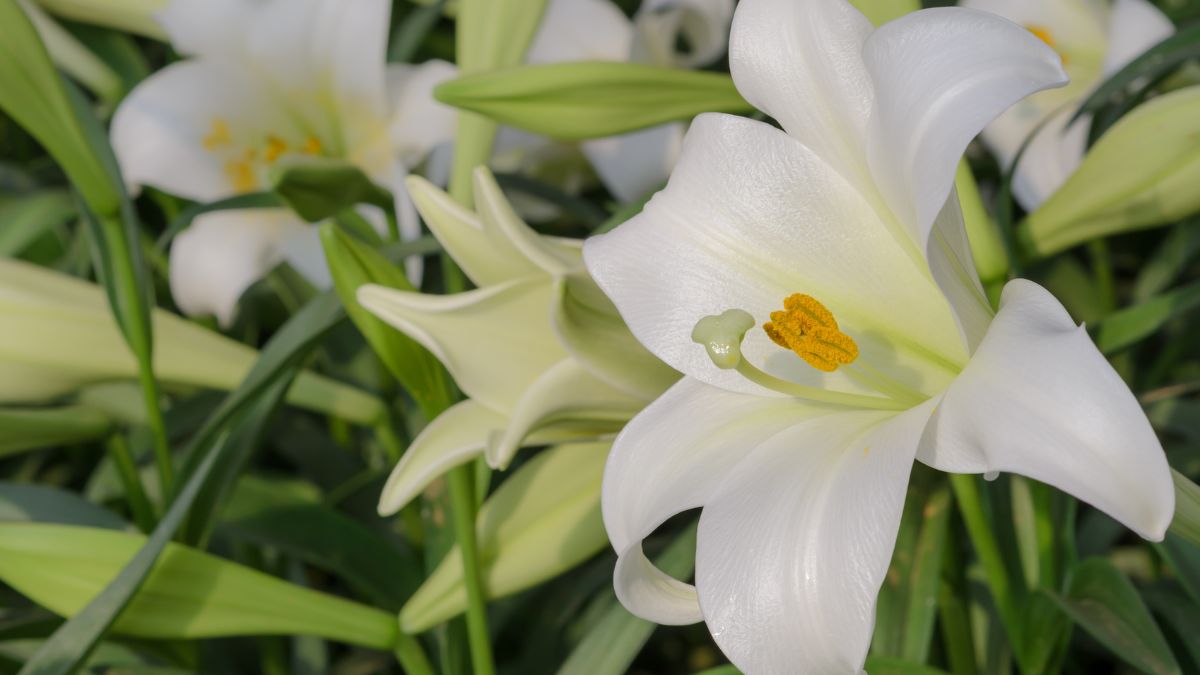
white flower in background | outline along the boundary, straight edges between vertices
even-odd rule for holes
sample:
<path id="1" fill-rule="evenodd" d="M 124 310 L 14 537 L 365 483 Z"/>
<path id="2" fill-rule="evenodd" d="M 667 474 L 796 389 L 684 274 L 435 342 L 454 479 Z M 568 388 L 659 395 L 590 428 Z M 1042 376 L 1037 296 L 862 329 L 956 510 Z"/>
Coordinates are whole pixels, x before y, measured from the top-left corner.
<path id="1" fill-rule="evenodd" d="M 525 57 L 530 65 L 579 61 L 631 61 L 664 67 L 692 68 L 710 64 L 724 55 L 733 8 L 733 0 L 645 0 L 632 21 L 610 0 L 549 0 L 539 29 Z M 685 127 L 682 123 L 671 123 L 622 135 L 582 142 L 579 147 L 605 186 L 621 202 L 633 202 L 664 183 L 678 155 Z M 504 129 L 499 138 L 495 165 L 507 171 L 529 165 L 557 162 L 557 166 L 569 165 L 566 148 L 547 139 L 514 129 Z M 688 46 L 684 52 L 678 48 L 681 40 Z"/>
<path id="2" fill-rule="evenodd" d="M 1022 158 L 1013 179 L 1013 194 L 1026 210 L 1032 211 L 1053 194 L 1078 167 L 1085 153 L 1089 123 L 1085 118 L 1068 127 L 1068 123 L 1084 99 L 1107 78 L 1149 48 L 1171 35 L 1175 30 L 1170 20 L 1146 0 L 962 0 L 961 6 L 992 12 L 1021 25 L 1052 47 L 1060 56 L 1071 81 L 1068 86 L 1028 97 L 1001 115 L 984 130 L 983 138 L 1007 171 L 1023 143 L 1037 130 Z"/>
<path id="3" fill-rule="evenodd" d="M 158 16 L 174 47 L 189 58 L 164 68 L 140 84 L 120 106 L 113 120 L 112 142 L 125 178 L 132 186 L 150 185 L 181 197 L 206 202 L 263 189 L 271 166 L 291 155 L 325 156 L 349 161 L 382 186 L 402 186 L 402 176 L 453 133 L 454 113 L 432 100 L 432 87 L 454 74 L 452 65 L 436 61 L 417 66 L 385 63 L 390 3 L 386 0 L 175 0 Z M 202 215 L 174 241 L 170 256 L 171 290 L 179 307 L 189 314 L 214 313 L 223 325 L 231 323 L 240 293 L 283 259 L 320 287 L 330 283 L 315 229 L 283 209 L 223 211 Z M 414 229 L 418 223 L 401 215 L 402 228 Z"/>
<path id="4" fill-rule="evenodd" d="M 609 458 L 603 490 L 604 523 L 619 557 L 614 580 L 619 599 L 636 615 L 669 625 L 705 620 L 718 645 L 745 673 L 858 673 L 870 645 L 876 596 L 889 565 L 913 459 L 952 472 L 1014 471 L 1059 487 L 1103 510 L 1147 538 L 1162 538 L 1175 506 L 1165 455 L 1136 400 L 1079 326 L 1047 291 L 1027 280 L 1012 281 L 994 315 L 975 274 L 952 184 L 963 149 L 986 123 L 1025 94 L 1067 81 L 1054 52 L 1029 32 L 992 14 L 959 8 L 923 9 L 876 29 L 844 0 L 742 0 L 734 19 L 730 50 L 733 77 L 740 93 L 784 128 L 719 113 L 696 118 L 669 183 L 635 219 L 584 244 L 586 265 L 641 343 L 686 377 L 624 427 Z M 695 587 L 663 575 L 643 556 L 640 542 L 671 515 L 701 506 Z"/>

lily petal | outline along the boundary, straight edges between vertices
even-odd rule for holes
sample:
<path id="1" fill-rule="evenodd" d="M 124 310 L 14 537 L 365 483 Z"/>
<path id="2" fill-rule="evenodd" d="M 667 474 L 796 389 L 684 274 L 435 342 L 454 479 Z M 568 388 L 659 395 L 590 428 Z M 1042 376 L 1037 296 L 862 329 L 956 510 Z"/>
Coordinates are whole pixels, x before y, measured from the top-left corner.
<path id="1" fill-rule="evenodd" d="M 792 0 L 742 0 L 734 17 L 729 46 L 730 70 L 739 92 L 752 104 L 780 122 L 784 129 L 854 184 L 869 176 L 865 163 L 865 139 L 872 97 L 872 86 L 861 56 L 866 37 L 875 29 L 869 20 L 845 0 L 813 0 L 799 3 Z"/>
<path id="2" fill-rule="evenodd" d="M 176 237 L 170 249 L 170 285 L 173 298 L 183 312 L 190 315 L 215 315 L 223 328 L 232 325 L 238 301 L 243 292 L 282 260 L 281 243 L 314 229 L 299 221 L 287 211 L 254 209 L 218 211 L 199 215 L 191 226 Z"/>
<path id="3" fill-rule="evenodd" d="M 685 68 L 694 68 L 707 65 L 721 58 L 727 48 L 734 5 L 733 0 L 648 0 L 642 3 L 634 20 L 636 34 L 633 50 L 635 60 L 662 66 Z M 677 48 L 681 37 L 686 38 L 689 48 L 685 51 Z"/>
<path id="4" fill-rule="evenodd" d="M 674 514 L 705 504 L 730 471 L 756 445 L 781 430 L 822 411 L 793 399 L 731 393 L 686 377 L 634 418 L 617 437 L 605 471 L 602 504 L 606 530 L 619 558 L 614 578 L 617 595 L 629 610 L 640 617 L 663 624 L 689 624 L 701 619 L 694 588 L 662 573 L 642 555 L 641 540 Z"/>
<path id="5" fill-rule="evenodd" d="M 1005 287 L 1000 310 L 973 358 L 948 390 L 935 419 L 933 443 L 923 447 L 919 459 L 941 470 L 962 473 L 1010 471 L 1053 485 L 1097 507 L 1147 539 L 1160 540 L 1173 517 L 1174 491 L 1164 452 L 1137 401 L 1085 332 L 1048 291 L 1030 281 L 1014 280 Z"/>
<path id="6" fill-rule="evenodd" d="M 256 4 L 245 0 L 172 0 L 154 17 L 166 31 L 172 45 L 179 53 L 191 56 L 210 55 L 235 60 L 244 55 L 245 42 L 242 35 L 230 27 L 246 27 L 257 12 Z"/>
<path id="7" fill-rule="evenodd" d="M 112 122 L 111 142 L 125 180 L 134 193 L 140 185 L 151 185 L 178 196 L 201 201 L 211 201 L 257 187 L 258 176 L 249 176 L 241 180 L 230 168 L 238 148 L 249 146 L 270 131 L 284 135 L 301 135 L 294 123 L 281 113 L 258 84 L 244 72 L 223 64 L 191 60 L 170 65 L 140 83 L 118 107 Z"/>
<path id="8" fill-rule="evenodd" d="M 553 276 L 564 274 L 580 269 L 582 265 L 581 246 L 577 240 L 555 238 L 539 235 L 524 222 L 510 204 L 490 171 L 482 166 L 473 172 L 474 195 L 476 206 L 485 231 L 499 233 L 527 260 L 546 274 Z"/>
<path id="9" fill-rule="evenodd" d="M 633 28 L 629 19 L 609 0 L 548 0 L 540 26 L 527 51 L 526 63 L 537 64 L 590 60 L 611 61 L 626 61 L 630 55 L 633 42 Z"/>
<path id="10" fill-rule="evenodd" d="M 629 203 L 641 199 L 664 183 L 669 175 L 679 153 L 684 133 L 684 124 L 672 123 L 615 136 L 583 142 L 580 147 L 606 187 L 620 202 Z"/>
<path id="11" fill-rule="evenodd" d="M 433 97 L 433 89 L 439 84 L 455 77 L 458 71 L 454 65 L 440 60 L 431 60 L 419 65 L 401 64 L 389 64 L 387 70 L 388 91 L 393 104 L 390 133 L 395 148 L 407 168 L 413 168 L 436 147 L 452 141 L 458 113 L 453 108 L 440 103 Z"/>
<path id="12" fill-rule="evenodd" d="M 932 401 L 895 416 L 876 412 L 836 413 L 798 424 L 769 438 L 736 466 L 702 510 L 698 535 L 696 584 L 706 622 L 719 647 L 741 671 L 757 673 L 860 673 L 872 636 L 876 598 L 891 560 L 914 455 L 933 405 Z"/>
<path id="13" fill-rule="evenodd" d="M 897 237 L 858 192 L 809 149 L 770 125 L 727 115 L 705 114 L 697 118 L 688 133 L 681 157 L 668 184 L 638 215 L 609 233 L 587 240 L 583 254 L 592 277 L 613 301 L 633 333 L 645 347 L 676 370 L 735 392 L 764 393 L 734 372 L 717 369 L 689 336 L 697 320 L 738 307 L 763 322 L 791 293 L 804 292 L 824 303 L 859 344 L 861 359 L 930 394 L 941 390 L 967 357 L 951 311 L 929 275 L 922 253 L 906 254 Z M 743 354 L 758 366 L 804 383 L 858 391 L 857 385 L 840 372 L 822 374 L 773 344 L 762 330 L 752 330 L 743 344 Z"/>
<path id="14" fill-rule="evenodd" d="M 994 314 L 986 294 L 979 280 L 967 235 L 962 211 L 955 188 L 951 193 L 934 223 L 927 245 L 927 256 L 932 274 L 954 311 L 963 339 L 972 354 L 985 334 Z"/>
<path id="15" fill-rule="evenodd" d="M 1108 49 L 1105 55 L 1103 68 L 1106 75 L 1114 73 L 1151 47 L 1175 33 L 1175 28 L 1171 21 L 1155 6 L 1145 0 L 1114 0 L 1109 18 L 1108 33 Z"/>
<path id="16" fill-rule="evenodd" d="M 1090 115 L 1068 126 L 1076 111 L 1075 106 L 1067 106 L 1055 111 L 1034 133 L 1020 159 L 1012 181 L 1012 191 L 1019 204 L 1028 211 L 1034 210 L 1059 189 L 1081 164 L 1087 145 L 1087 137 L 1090 124 Z"/>
<path id="17" fill-rule="evenodd" d="M 465 393 L 493 410 L 509 412 L 529 386 L 548 369 L 567 356 L 554 337 L 549 314 L 554 291 L 547 279 L 520 280 L 457 294 L 441 296 L 402 291 L 371 285 L 360 287 L 357 297 L 362 306 L 423 345 L 442 361 Z"/>
<path id="18" fill-rule="evenodd" d="M 553 309 L 553 323 L 555 331 L 566 350 L 596 377 L 627 394 L 648 401 L 654 399 L 678 379 L 679 374 L 646 350 L 628 330 L 612 303 L 588 276 L 577 274 L 555 279 L 557 299 Z"/>
<path id="19" fill-rule="evenodd" d="M 494 468 L 505 470 L 532 431 L 559 422 L 567 422 L 573 430 L 582 426 L 591 427 L 595 436 L 615 433 L 644 406 L 644 401 L 617 390 L 595 377 L 572 358 L 568 357 L 548 369 L 527 388 L 513 409 L 507 424 L 489 441 L 486 453 L 488 463 Z"/>
<path id="20" fill-rule="evenodd" d="M 875 103 L 870 130 L 869 161 L 876 182 L 895 213 L 905 222 L 918 245 L 923 248 L 934 219 L 945 203 L 959 162 L 968 143 L 993 119 L 1023 97 L 1040 90 L 1065 84 L 1069 81 L 1057 53 L 1029 31 L 991 13 L 961 8 L 936 8 L 911 13 L 882 26 L 865 41 L 863 58 L 874 82 Z"/>

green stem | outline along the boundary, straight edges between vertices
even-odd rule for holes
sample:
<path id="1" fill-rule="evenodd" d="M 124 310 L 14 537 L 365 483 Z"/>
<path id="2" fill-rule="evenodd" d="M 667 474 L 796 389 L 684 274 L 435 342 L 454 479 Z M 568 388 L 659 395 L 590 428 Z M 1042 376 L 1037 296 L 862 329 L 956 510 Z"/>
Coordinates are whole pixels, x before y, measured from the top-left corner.
<path id="1" fill-rule="evenodd" d="M 1115 310 L 1117 302 L 1114 277 L 1111 262 L 1111 258 L 1107 244 L 1104 240 L 1096 239 L 1088 242 L 1088 249 L 1091 259 L 1093 273 L 1095 280 L 1099 297 L 1105 314 Z"/>
<path id="2" fill-rule="evenodd" d="M 417 638 L 400 631 L 397 638 L 397 643 L 393 652 L 407 675 L 435 675 L 433 668 Z"/>
<path id="3" fill-rule="evenodd" d="M 977 556 L 983 568 L 998 612 L 1011 640 L 1016 644 L 1020 641 L 1018 614 L 1010 577 L 984 508 L 976 475 L 952 474 L 950 478 L 951 487 Z M 1020 649 L 1013 649 L 1014 653 L 1021 653 Z"/>
<path id="4" fill-rule="evenodd" d="M 392 466 L 399 462 L 404 452 L 404 444 L 399 438 L 395 432 L 389 419 L 385 418 L 375 426 L 376 436 L 387 455 L 389 461 Z"/>
<path id="5" fill-rule="evenodd" d="M 454 530 L 458 545 L 461 550 L 468 604 L 466 612 L 467 631 L 474 675 L 493 675 L 494 671 L 486 611 L 486 601 L 480 569 L 475 528 L 475 504 L 472 486 L 471 465 L 456 467 L 448 473 L 448 481 Z"/>
<path id="6" fill-rule="evenodd" d="M 173 488 L 173 467 L 164 419 L 159 403 L 161 395 L 158 382 L 153 373 L 153 367 L 149 363 L 149 353 L 139 357 L 139 380 L 147 408 L 147 419 L 152 435 L 155 460 L 161 489 L 164 496 L 170 495 Z"/>
<path id="7" fill-rule="evenodd" d="M 107 441 L 107 448 L 117 470 L 119 478 L 122 482 L 131 512 L 138 527 L 144 532 L 150 532 L 156 524 L 154 509 L 146 494 L 127 444 L 124 437 L 120 434 L 112 434 Z"/>
<path id="8" fill-rule="evenodd" d="M 1058 525 L 1055 521 L 1053 509 L 1053 493 L 1049 487 L 1041 483 L 1031 482 L 1030 489 L 1033 502 L 1037 543 L 1040 585 L 1045 588 L 1057 590 L 1058 584 L 1057 560 L 1058 556 Z"/>

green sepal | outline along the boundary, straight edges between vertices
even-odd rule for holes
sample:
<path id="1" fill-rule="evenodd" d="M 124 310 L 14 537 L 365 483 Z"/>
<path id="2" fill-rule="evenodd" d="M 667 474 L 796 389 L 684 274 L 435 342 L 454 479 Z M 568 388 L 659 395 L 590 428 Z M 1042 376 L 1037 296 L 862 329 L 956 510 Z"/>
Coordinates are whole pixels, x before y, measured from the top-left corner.
<path id="1" fill-rule="evenodd" d="M 269 183 L 274 193 L 302 219 L 315 223 L 331 217 L 346 209 L 361 203 L 371 204 L 386 210 L 392 209 L 392 197 L 389 192 L 375 184 L 357 167 L 342 160 L 322 157 L 292 157 L 272 167 L 269 176 Z"/>

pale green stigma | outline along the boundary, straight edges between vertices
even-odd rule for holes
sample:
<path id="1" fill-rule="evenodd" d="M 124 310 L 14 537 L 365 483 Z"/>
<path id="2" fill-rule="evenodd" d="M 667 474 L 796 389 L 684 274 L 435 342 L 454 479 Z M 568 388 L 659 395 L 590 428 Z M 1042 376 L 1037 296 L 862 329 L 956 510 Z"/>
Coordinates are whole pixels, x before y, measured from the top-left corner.
<path id="1" fill-rule="evenodd" d="M 704 317 L 696 323 L 691 335 L 693 341 L 704 346 L 712 362 L 719 368 L 727 370 L 737 368 L 742 359 L 740 347 L 746 333 L 755 326 L 755 319 L 747 312 L 740 309 L 729 309 L 721 314 Z"/>

